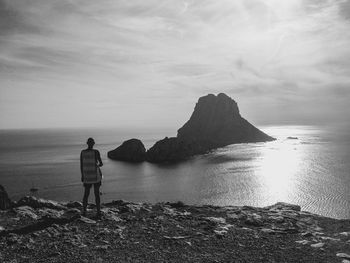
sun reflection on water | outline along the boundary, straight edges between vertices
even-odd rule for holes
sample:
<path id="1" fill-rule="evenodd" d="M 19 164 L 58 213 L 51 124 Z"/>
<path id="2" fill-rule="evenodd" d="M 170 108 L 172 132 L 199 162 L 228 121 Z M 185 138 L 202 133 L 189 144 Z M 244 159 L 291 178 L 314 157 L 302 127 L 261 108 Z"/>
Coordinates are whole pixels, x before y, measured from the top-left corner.
<path id="1" fill-rule="evenodd" d="M 302 160 L 302 153 L 298 147 L 298 143 L 291 140 L 278 140 L 271 143 L 269 147 L 261 147 L 261 156 L 258 160 L 257 168 L 255 172 L 257 180 L 258 180 L 262 191 L 261 196 L 267 198 L 266 202 L 270 203 L 280 201 L 288 201 L 289 195 L 295 191 L 297 180 L 298 172 L 300 168 Z"/>

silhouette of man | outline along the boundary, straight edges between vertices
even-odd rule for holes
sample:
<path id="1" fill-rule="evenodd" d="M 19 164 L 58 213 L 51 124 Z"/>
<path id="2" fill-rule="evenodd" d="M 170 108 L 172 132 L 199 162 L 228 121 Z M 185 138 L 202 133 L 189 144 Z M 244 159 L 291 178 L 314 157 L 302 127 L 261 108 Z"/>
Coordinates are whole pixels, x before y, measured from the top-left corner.
<path id="1" fill-rule="evenodd" d="M 96 217 L 101 217 L 100 206 L 100 189 L 102 177 L 101 171 L 99 167 L 103 166 L 100 154 L 98 150 L 93 149 L 95 142 L 93 138 L 88 138 L 87 142 L 88 148 L 81 151 L 80 160 L 81 176 L 81 180 L 83 183 L 85 191 L 84 190 L 83 205 L 83 213 L 82 211 L 83 216 L 86 216 L 87 205 L 88 203 L 88 199 L 92 185 L 94 186 L 94 192 L 97 211 Z"/>

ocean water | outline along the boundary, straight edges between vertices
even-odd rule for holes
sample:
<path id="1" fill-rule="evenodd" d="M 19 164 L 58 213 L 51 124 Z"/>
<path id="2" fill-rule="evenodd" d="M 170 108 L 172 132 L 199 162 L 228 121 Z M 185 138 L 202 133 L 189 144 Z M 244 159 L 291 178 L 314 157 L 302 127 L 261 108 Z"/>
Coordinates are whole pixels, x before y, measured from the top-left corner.
<path id="1" fill-rule="evenodd" d="M 259 128 L 278 139 L 272 142 L 230 145 L 216 150 L 208 154 L 194 157 L 187 161 L 176 164 L 157 165 L 148 163 L 132 164 L 109 160 L 106 152 L 116 147 L 124 140 L 135 137 L 142 139 L 148 149 L 155 141 L 172 134 L 168 131 L 125 131 L 111 129 L 69 130 L 14 130 L 0 131 L 0 184 L 4 185 L 12 198 L 16 199 L 28 193 L 31 187 L 39 188 L 37 196 L 45 198 L 65 201 L 82 199 L 83 189 L 80 179 L 79 152 L 84 148 L 86 139 L 91 136 L 95 138 L 96 149 L 100 150 L 104 163 L 102 170 L 104 175 L 103 184 L 101 189 L 103 202 L 120 199 L 138 202 L 181 201 L 192 204 L 235 205 L 267 206 L 279 201 L 288 202 L 301 205 L 303 210 L 337 218 L 350 218 L 350 130 L 310 126 L 268 126 Z M 288 139 L 288 137 L 297 137 L 297 139 Z M 89 198 L 93 202 L 93 195 Z"/>

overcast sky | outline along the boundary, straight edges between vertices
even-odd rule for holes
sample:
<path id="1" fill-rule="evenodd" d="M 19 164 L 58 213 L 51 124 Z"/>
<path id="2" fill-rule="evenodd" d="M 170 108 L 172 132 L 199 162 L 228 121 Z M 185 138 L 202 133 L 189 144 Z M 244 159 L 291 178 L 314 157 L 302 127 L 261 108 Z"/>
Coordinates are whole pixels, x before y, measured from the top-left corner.
<path id="1" fill-rule="evenodd" d="M 209 93 L 224 92 L 237 101 L 242 115 L 254 124 L 312 124 L 342 122 L 350 123 L 350 0 L 103 0 L 0 0 L 0 128 L 78 127 L 82 126 L 157 127 L 170 127 L 179 128 L 190 116 L 198 98 Z"/>

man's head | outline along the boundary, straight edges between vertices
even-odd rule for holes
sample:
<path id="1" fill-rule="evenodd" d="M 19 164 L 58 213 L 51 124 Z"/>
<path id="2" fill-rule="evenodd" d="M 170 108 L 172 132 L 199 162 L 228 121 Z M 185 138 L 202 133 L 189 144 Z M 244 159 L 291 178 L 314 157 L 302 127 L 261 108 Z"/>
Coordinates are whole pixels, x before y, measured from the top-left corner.
<path id="1" fill-rule="evenodd" d="M 89 139 L 88 137 L 87 144 L 90 149 L 91 148 L 93 147 L 95 143 L 94 139 L 90 137 Z"/>

